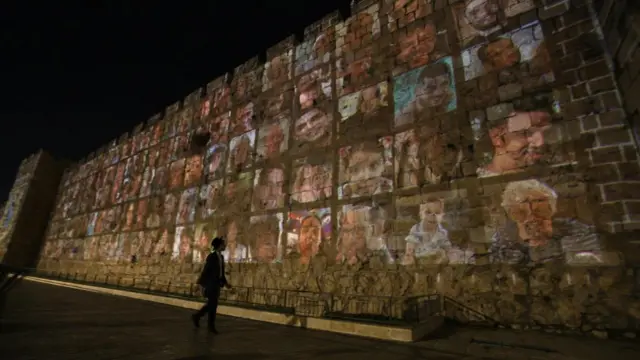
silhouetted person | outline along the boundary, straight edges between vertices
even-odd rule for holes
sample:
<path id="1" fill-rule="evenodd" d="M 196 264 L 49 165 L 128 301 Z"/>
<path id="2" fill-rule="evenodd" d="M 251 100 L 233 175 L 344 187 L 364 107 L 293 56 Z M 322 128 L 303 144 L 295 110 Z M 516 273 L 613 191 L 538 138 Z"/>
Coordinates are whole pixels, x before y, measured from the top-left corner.
<path id="1" fill-rule="evenodd" d="M 225 274 L 224 258 L 222 254 L 226 245 L 224 239 L 217 237 L 213 239 L 211 244 L 214 251 L 207 256 L 205 265 L 201 274 L 198 280 L 198 284 L 204 288 L 204 294 L 207 299 L 207 303 L 196 313 L 191 316 L 195 327 L 199 327 L 199 321 L 204 315 L 208 313 L 208 325 L 209 331 L 215 334 L 218 333 L 215 327 L 215 321 L 221 287 L 231 288 L 226 279 Z"/>

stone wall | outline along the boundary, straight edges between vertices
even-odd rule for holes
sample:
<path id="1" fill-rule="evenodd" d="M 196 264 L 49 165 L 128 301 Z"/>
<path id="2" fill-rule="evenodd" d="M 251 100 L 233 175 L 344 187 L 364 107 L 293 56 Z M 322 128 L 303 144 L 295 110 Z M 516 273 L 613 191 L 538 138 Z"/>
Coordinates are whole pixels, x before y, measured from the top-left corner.
<path id="1" fill-rule="evenodd" d="M 334 13 L 308 27 L 301 42 L 289 37 L 267 51 L 265 65 L 254 58 L 207 85 L 71 168 L 64 178 L 40 267 L 107 281 L 121 281 L 178 292 L 190 292 L 214 235 L 225 235 L 231 282 L 238 286 L 343 294 L 397 297 L 441 293 L 465 311 L 448 314 L 474 321 L 478 316 L 513 326 L 570 328 L 581 332 L 637 329 L 640 310 L 638 291 L 638 169 L 637 149 L 606 53 L 592 3 L 581 1 L 475 0 L 461 1 L 358 1 L 346 20 Z"/>
<path id="2" fill-rule="evenodd" d="M 19 166 L 14 183 L 10 192 L 7 200 L 3 207 L 0 220 L 0 258 L 4 262 L 6 253 L 15 231 L 17 222 L 20 217 L 26 195 L 30 187 L 31 181 L 37 166 L 40 159 L 40 153 L 36 153 L 24 159 Z"/>

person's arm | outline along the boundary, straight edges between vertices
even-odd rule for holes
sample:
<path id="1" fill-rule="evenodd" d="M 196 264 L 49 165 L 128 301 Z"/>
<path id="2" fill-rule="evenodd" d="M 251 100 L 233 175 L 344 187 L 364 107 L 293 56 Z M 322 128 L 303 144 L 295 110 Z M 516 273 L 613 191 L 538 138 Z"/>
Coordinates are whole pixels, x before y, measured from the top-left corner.
<path id="1" fill-rule="evenodd" d="M 208 283 L 209 275 L 211 271 L 212 265 L 211 256 L 207 256 L 204 267 L 198 280 L 198 284 L 201 286 L 206 287 L 207 283 Z"/>

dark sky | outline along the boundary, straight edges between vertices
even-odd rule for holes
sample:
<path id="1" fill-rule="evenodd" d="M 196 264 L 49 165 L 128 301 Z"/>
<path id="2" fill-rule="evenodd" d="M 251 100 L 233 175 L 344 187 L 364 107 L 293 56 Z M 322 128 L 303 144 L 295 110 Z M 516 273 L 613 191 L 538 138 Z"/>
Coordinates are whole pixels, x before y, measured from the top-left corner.
<path id="1" fill-rule="evenodd" d="M 77 160 L 100 147 L 201 86 L 265 50 L 291 34 L 301 33 L 305 27 L 340 7 L 348 9 L 350 0 L 297 1 L 283 0 L 167 1 L 153 2 L 123 1 L 35 2 L 24 0 L 2 2 L 20 4 L 0 6 L 0 79 L 4 93 L 0 96 L 1 152 L 4 157 L 0 179 L 0 202 L 7 198 L 20 160 L 42 148 L 56 156 Z M 75 7 L 64 3 L 85 3 Z"/>

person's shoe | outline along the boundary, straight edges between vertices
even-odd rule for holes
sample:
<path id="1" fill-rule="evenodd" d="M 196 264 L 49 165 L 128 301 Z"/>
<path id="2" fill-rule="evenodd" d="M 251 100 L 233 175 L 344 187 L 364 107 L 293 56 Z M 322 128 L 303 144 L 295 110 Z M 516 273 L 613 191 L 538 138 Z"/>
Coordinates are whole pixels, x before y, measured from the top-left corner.
<path id="1" fill-rule="evenodd" d="M 200 321 L 200 319 L 197 314 L 192 314 L 191 317 L 194 327 L 199 328 L 200 326 L 199 319 Z"/>
<path id="2" fill-rule="evenodd" d="M 209 328 L 209 332 L 216 335 L 219 334 L 217 330 L 214 328 Z"/>

